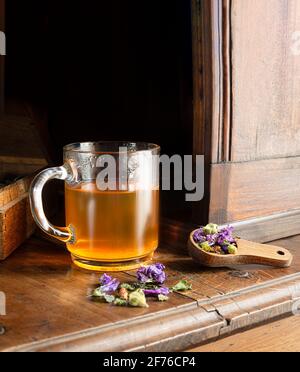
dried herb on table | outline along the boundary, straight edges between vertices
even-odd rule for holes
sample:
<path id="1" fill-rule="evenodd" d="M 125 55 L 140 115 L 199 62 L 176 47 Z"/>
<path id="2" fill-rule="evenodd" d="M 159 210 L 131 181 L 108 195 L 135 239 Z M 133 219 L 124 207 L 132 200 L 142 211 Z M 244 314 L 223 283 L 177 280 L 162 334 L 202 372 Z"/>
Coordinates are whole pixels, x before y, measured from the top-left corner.
<path id="1" fill-rule="evenodd" d="M 128 305 L 127 301 L 121 298 L 117 297 L 114 302 L 113 304 L 116 306 L 126 306 Z"/>
<path id="2" fill-rule="evenodd" d="M 161 288 L 151 289 L 145 289 L 143 290 L 146 296 L 152 297 L 156 297 L 160 295 L 166 296 L 169 295 L 170 291 L 169 288 L 165 287 L 159 287 Z"/>
<path id="3" fill-rule="evenodd" d="M 136 307 L 149 307 L 149 305 L 147 303 L 145 295 L 143 290 L 141 289 L 137 289 L 129 294 L 128 304 L 131 306 Z"/>
<path id="4" fill-rule="evenodd" d="M 129 293 L 127 289 L 125 288 L 120 288 L 119 291 L 119 298 L 125 301 L 127 301 L 129 296 Z"/>
<path id="5" fill-rule="evenodd" d="M 123 282 L 120 286 L 120 288 L 123 288 L 130 291 L 134 291 L 136 288 L 134 284 L 124 283 Z"/>
<path id="6" fill-rule="evenodd" d="M 169 299 L 169 297 L 161 294 L 158 295 L 158 300 L 162 302 L 170 300 Z"/>
<path id="7" fill-rule="evenodd" d="M 143 266 L 139 269 L 137 271 L 137 278 L 139 282 L 144 283 L 152 283 L 163 284 L 166 279 L 165 268 L 164 264 L 159 263 L 158 263 L 151 265 L 147 266 Z"/>
<path id="8" fill-rule="evenodd" d="M 111 295 L 106 293 L 101 290 L 101 287 L 98 287 L 92 292 L 91 297 L 95 299 L 104 301 L 110 303 L 111 303 L 115 300 L 115 296 Z"/>
<path id="9" fill-rule="evenodd" d="M 103 274 L 100 279 L 101 288 L 102 292 L 110 293 L 116 291 L 118 288 L 120 284 L 120 282 L 116 279 L 113 278 L 106 274 Z"/>
<path id="10" fill-rule="evenodd" d="M 170 289 L 172 289 L 172 291 L 179 291 L 179 292 L 191 290 L 192 289 L 192 285 L 185 280 L 182 280 L 180 281 Z"/>
<path id="11" fill-rule="evenodd" d="M 186 291 L 192 288 L 191 284 L 184 280 L 179 281 L 173 288 L 169 288 L 163 285 L 166 279 L 165 267 L 162 263 L 157 263 L 152 265 L 144 266 L 137 270 L 136 277 L 137 275 L 137 281 L 133 283 L 121 283 L 116 279 L 106 274 L 103 274 L 100 279 L 100 286 L 93 291 L 91 297 L 118 306 L 148 307 L 146 297 L 152 297 L 157 298 L 157 300 L 161 302 L 169 300 L 168 294 L 174 291 Z"/>

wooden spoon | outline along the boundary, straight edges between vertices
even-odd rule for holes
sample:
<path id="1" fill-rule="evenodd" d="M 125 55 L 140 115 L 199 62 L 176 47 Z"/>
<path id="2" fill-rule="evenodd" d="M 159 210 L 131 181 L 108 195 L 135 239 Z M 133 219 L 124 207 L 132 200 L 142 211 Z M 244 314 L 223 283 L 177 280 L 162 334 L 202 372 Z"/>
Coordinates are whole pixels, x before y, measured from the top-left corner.
<path id="1" fill-rule="evenodd" d="M 291 265 L 293 258 L 292 254 L 287 250 L 283 248 L 271 245 L 261 244 L 241 239 L 237 239 L 238 254 L 233 255 L 232 254 L 226 255 L 220 255 L 203 251 L 194 241 L 193 236 L 196 230 L 190 234 L 188 245 L 188 250 L 191 257 L 203 266 L 214 267 L 222 267 L 236 265 L 256 264 L 273 266 L 278 267 L 288 267 Z"/>

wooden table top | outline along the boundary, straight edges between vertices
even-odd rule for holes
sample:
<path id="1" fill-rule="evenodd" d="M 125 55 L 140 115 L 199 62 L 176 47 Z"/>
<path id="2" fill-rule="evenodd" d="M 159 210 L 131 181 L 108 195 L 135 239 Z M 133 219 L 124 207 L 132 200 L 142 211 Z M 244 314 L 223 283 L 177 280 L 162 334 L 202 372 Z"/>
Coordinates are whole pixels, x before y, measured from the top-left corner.
<path id="1" fill-rule="evenodd" d="M 231 335 L 213 342 L 188 350 L 190 352 L 300 352 L 300 316 L 293 316 L 286 318 L 277 320 L 245 331 L 240 333 Z"/>
<path id="2" fill-rule="evenodd" d="M 292 267 L 285 269 L 259 266 L 218 269 L 201 268 L 187 256 L 185 237 L 173 228 L 168 243 L 161 244 L 154 261 L 163 262 L 167 268 L 168 279 L 167 285 L 172 285 L 183 277 L 193 284 L 193 290 L 182 294 L 173 293 L 168 302 L 149 301 L 150 308 L 132 308 L 114 307 L 107 304 L 93 302 L 86 297 L 89 290 L 98 284 L 99 274 L 82 271 L 72 266 L 69 253 L 61 246 L 37 236 L 32 237 L 10 257 L 0 264 L 0 291 L 5 292 L 7 303 L 6 316 L 0 316 L 0 323 L 3 333 L 0 337 L 0 351 L 130 351 L 167 351 L 186 350 L 203 342 L 212 341 L 217 338 L 290 312 L 293 305 L 300 297 L 300 235 L 271 243 L 291 250 L 295 257 Z M 134 280 L 134 272 L 122 272 L 113 275 L 123 281 Z"/>

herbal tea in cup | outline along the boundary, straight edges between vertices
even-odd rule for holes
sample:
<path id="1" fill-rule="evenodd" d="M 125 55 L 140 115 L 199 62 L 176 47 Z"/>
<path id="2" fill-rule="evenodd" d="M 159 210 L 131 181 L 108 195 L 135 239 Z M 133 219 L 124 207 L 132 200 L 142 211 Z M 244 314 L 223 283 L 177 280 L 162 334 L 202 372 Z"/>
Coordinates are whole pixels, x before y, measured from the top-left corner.
<path id="1" fill-rule="evenodd" d="M 34 180 L 31 188 L 30 197 L 33 216 L 40 227 L 47 233 L 65 242 L 75 264 L 83 268 L 100 271 L 114 271 L 134 269 L 151 260 L 152 256 L 158 245 L 159 215 L 159 178 L 158 163 L 159 147 L 152 144 L 138 143 L 98 142 L 96 143 L 78 143 L 66 146 L 64 150 L 64 163 L 62 167 L 52 168 L 42 171 Z M 43 210 L 42 197 L 42 190 L 46 182 L 54 178 L 65 180 L 65 199 L 66 221 L 67 227 L 59 228 L 48 222 Z"/>

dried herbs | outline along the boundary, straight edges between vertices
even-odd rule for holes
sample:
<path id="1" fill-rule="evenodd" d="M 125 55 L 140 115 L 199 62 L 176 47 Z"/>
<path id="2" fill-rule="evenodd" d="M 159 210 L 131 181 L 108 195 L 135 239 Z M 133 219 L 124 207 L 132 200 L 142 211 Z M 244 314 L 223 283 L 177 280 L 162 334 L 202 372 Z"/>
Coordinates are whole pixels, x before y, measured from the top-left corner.
<path id="1" fill-rule="evenodd" d="M 165 266 L 159 263 L 141 267 L 136 273 L 137 281 L 132 283 L 121 283 L 116 279 L 106 274 L 103 274 L 100 279 L 100 286 L 92 291 L 91 298 L 112 304 L 118 306 L 148 307 L 147 301 L 147 297 L 157 298 L 158 301 L 163 302 L 169 300 L 169 293 L 178 291 L 179 292 L 191 290 L 192 286 L 185 280 L 181 280 L 171 288 L 165 286 L 164 284 L 166 280 Z"/>
<path id="2" fill-rule="evenodd" d="M 221 228 L 217 225 L 211 223 L 207 225 L 200 228 L 194 233 L 193 238 L 194 242 L 204 251 L 209 253 L 213 253 L 221 255 L 237 254 L 237 244 L 236 239 L 233 234 L 233 226 L 228 226 L 224 228 Z"/>

